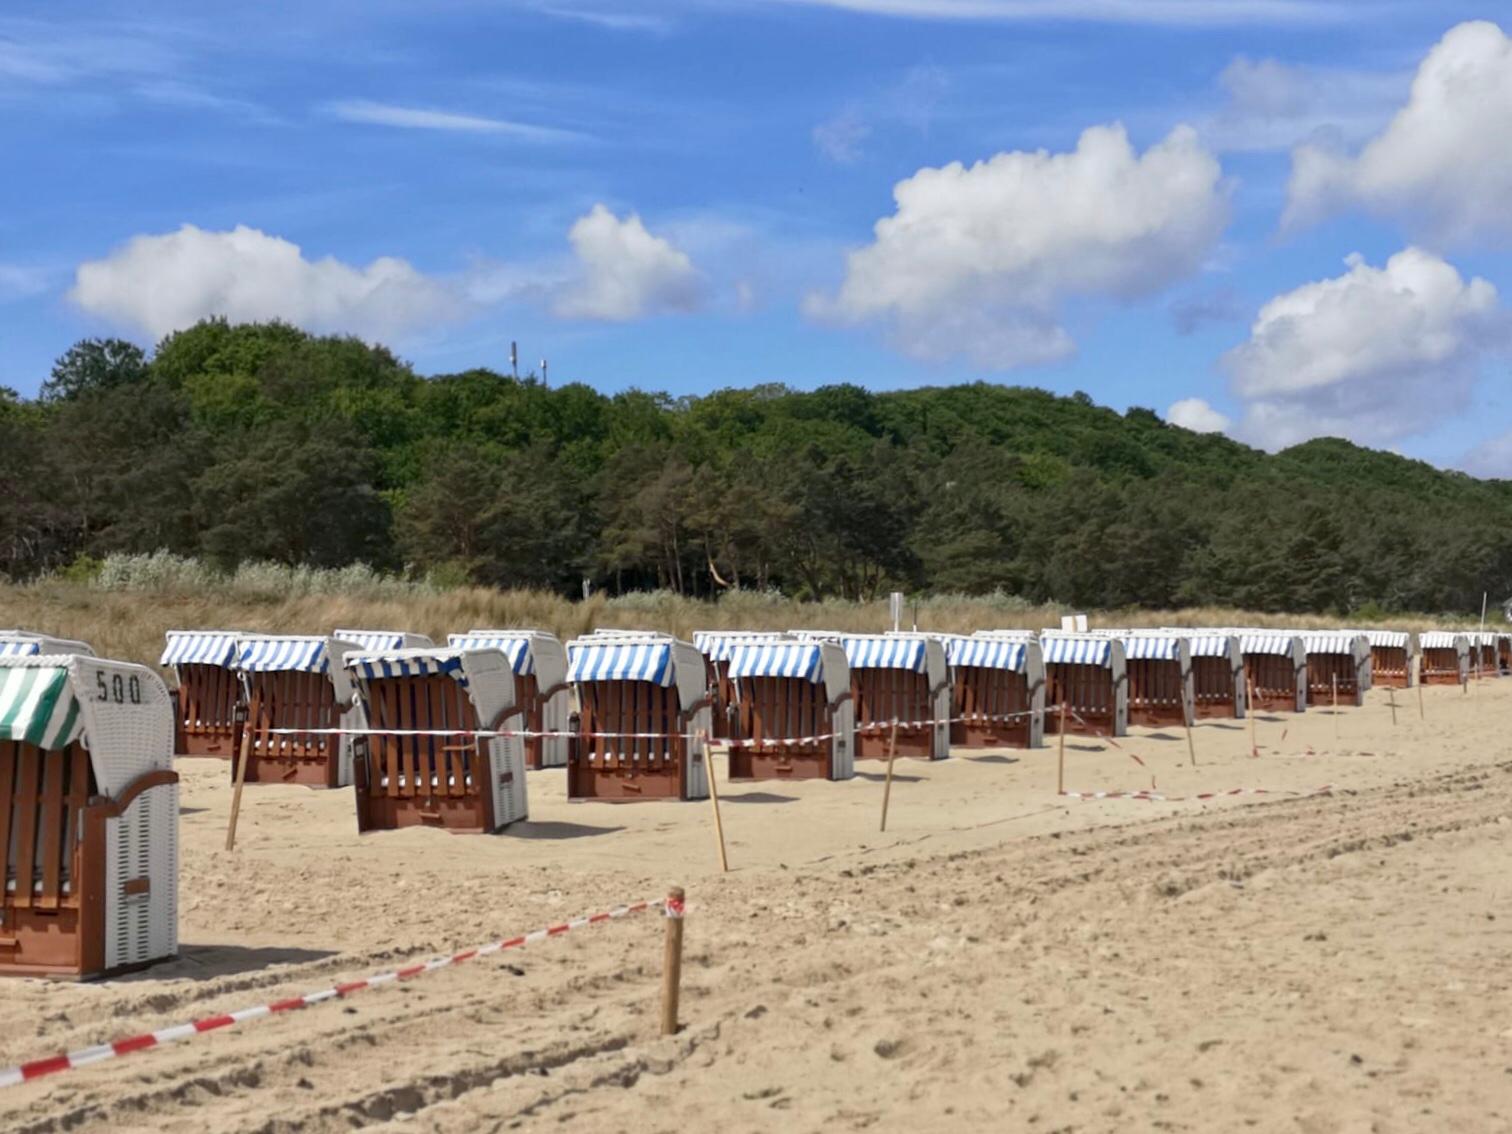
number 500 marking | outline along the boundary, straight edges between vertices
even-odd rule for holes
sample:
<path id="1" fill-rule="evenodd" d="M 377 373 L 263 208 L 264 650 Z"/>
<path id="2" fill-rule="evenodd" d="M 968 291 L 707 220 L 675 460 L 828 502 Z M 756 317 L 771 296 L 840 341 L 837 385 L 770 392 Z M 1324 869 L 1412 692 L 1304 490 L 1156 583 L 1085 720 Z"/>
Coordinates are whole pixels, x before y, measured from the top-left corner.
<path id="1" fill-rule="evenodd" d="M 118 673 L 107 676 L 104 671 L 96 670 L 97 701 L 110 703 L 140 705 L 142 701 L 141 684 L 139 675 L 133 674 L 128 678 Z"/>

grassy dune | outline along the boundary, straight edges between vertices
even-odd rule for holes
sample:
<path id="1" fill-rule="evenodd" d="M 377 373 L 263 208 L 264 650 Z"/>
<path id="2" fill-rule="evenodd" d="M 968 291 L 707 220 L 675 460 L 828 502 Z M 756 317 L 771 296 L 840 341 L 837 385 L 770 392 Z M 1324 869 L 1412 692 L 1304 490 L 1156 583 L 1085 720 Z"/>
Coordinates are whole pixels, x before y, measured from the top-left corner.
<path id="1" fill-rule="evenodd" d="M 423 633 L 442 643 L 447 633 L 478 627 L 526 627 L 548 630 L 566 639 L 600 626 L 657 630 L 689 638 L 694 630 L 819 628 L 875 632 L 891 627 L 887 601 L 801 603 L 775 595 L 738 593 L 712 604 L 662 592 L 572 602 L 549 593 L 471 588 L 444 589 L 373 577 L 333 581 L 319 573 L 284 572 L 266 577 L 178 579 L 158 585 L 113 585 L 110 580 L 72 581 L 53 579 L 25 585 L 0 586 L 0 626 L 23 628 L 90 642 L 102 655 L 155 664 L 167 629 L 228 628 L 256 632 L 322 633 L 338 627 L 404 630 Z M 907 608 L 904 624 L 942 633 L 992 628 L 1038 628 L 1057 625 L 1065 607 L 1031 605 L 1007 596 L 972 597 L 953 595 L 922 599 Z M 1340 620 L 1324 616 L 1270 615 L 1214 608 L 1195 608 L 1175 611 L 1121 610 L 1090 613 L 1093 626 L 1194 625 L 1335 626 Z M 1456 623 L 1474 626 L 1474 620 L 1426 616 L 1370 620 L 1372 625 L 1419 629 Z"/>

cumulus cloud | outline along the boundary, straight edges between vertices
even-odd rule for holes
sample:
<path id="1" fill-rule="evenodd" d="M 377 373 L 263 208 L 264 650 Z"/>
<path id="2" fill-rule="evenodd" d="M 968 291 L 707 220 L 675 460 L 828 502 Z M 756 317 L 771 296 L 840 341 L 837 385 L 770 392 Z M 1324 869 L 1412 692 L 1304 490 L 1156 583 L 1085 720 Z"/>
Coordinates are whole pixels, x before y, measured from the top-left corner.
<path id="1" fill-rule="evenodd" d="M 1452 28 L 1423 60 L 1412 83 L 1408 100 L 1384 130 L 1355 154 L 1315 142 L 1295 149 L 1284 224 L 1289 227 L 1304 225 L 1352 204 L 1401 220 L 1409 230 L 1440 244 L 1467 243 L 1482 237 L 1512 237 L 1512 99 L 1512 42 L 1496 24 L 1479 20 Z"/>
<path id="2" fill-rule="evenodd" d="M 1356 254 L 1347 260 L 1348 271 L 1341 276 L 1303 285 L 1264 304 L 1252 326 L 1249 340 L 1223 356 L 1235 393 L 1247 405 L 1237 435 L 1275 449 L 1315 436 L 1335 435 L 1370 444 L 1384 444 L 1424 430 L 1464 408 L 1485 356 L 1506 346 L 1506 323 L 1494 286 L 1480 277 L 1466 281 L 1453 266 L 1433 254 L 1411 246 L 1391 257 L 1383 268 L 1372 267 Z"/>
<path id="3" fill-rule="evenodd" d="M 693 311 L 703 304 L 706 283 L 688 255 L 668 240 L 650 233 L 639 216 L 633 213 L 621 219 L 600 203 L 571 227 L 569 237 L 577 262 L 578 276 L 557 294 L 552 310 L 562 318 L 623 322 L 650 315 Z"/>
<path id="4" fill-rule="evenodd" d="M 1232 60 L 1218 78 L 1226 101 L 1218 112 L 1200 124 L 1202 138 L 1221 152 L 1259 152 L 1290 149 L 1301 141 L 1327 139 L 1332 146 L 1360 144 L 1389 121 L 1410 81 L 1410 74 L 1297 65 L 1272 59 L 1240 56 Z"/>
<path id="5" fill-rule="evenodd" d="M 1177 401 L 1170 406 L 1165 415 L 1166 420 L 1172 424 L 1201 433 L 1225 432 L 1232 424 L 1229 418 L 1201 398 L 1192 397 Z"/>
<path id="6" fill-rule="evenodd" d="M 805 306 L 811 316 L 840 323 L 885 322 L 896 346 L 915 357 L 938 360 L 962 354 L 979 366 L 999 369 L 1053 361 L 1072 353 L 1075 345 L 1057 317 L 1061 301 L 1074 296 L 1109 296 L 1127 301 L 1155 292 L 1198 269 L 1227 222 L 1228 202 L 1220 167 L 1189 128 L 1182 126 L 1141 155 L 1134 152 L 1122 125 L 1086 129 L 1072 153 L 1006 152 L 968 167 L 958 162 L 939 168 L 925 168 L 894 186 L 896 212 L 876 222 L 874 242 L 848 254 L 845 278 L 834 296 L 810 296 Z"/>
<path id="7" fill-rule="evenodd" d="M 384 256 L 361 268 L 332 258 L 307 259 L 298 245 L 243 225 L 228 231 L 208 231 L 187 223 L 174 233 L 136 236 L 105 258 L 80 264 L 69 297 L 82 310 L 157 337 L 215 315 L 238 321 L 281 319 L 311 330 L 347 333 L 374 338 L 395 335 L 458 314 L 459 302 L 446 286 L 422 274 L 405 261 Z"/>

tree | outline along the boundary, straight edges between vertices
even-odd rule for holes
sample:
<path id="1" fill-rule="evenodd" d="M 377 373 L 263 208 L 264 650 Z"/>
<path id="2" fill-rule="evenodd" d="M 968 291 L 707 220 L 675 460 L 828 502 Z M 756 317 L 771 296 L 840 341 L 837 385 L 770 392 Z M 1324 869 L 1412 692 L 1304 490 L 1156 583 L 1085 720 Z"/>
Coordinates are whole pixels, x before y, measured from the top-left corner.
<path id="1" fill-rule="evenodd" d="M 92 393 L 138 384 L 146 380 L 149 372 L 145 354 L 141 348 L 125 340 L 111 338 L 81 340 L 61 356 L 53 366 L 49 379 L 42 385 L 39 397 L 46 402 L 71 401 Z"/>

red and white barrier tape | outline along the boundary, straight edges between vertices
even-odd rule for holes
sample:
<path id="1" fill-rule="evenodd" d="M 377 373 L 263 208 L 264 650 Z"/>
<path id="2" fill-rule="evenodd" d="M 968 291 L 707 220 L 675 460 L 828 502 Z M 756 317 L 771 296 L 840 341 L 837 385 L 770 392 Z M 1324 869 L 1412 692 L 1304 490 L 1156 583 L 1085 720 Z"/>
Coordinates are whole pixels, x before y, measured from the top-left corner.
<path id="1" fill-rule="evenodd" d="M 564 922 L 506 939 L 296 997 L 200 1019 L 82 1049 L 32 1061 L 0 1071 L 0 1088 L 10 1087 L 69 1070 L 76 1069 L 258 1019 L 297 1010 L 387 984 L 404 981 L 478 958 L 536 943 L 579 929 L 653 909 L 662 909 L 667 916 L 683 917 L 683 904 L 664 900 L 644 901 Z"/>
<path id="2" fill-rule="evenodd" d="M 1197 793 L 1190 796 L 1170 796 L 1153 791 L 1103 791 L 1087 792 L 1067 791 L 1059 792 L 1061 796 L 1085 801 L 1126 799 L 1140 801 L 1163 802 L 1200 801 L 1244 795 L 1287 795 L 1305 797 L 1332 793 L 1334 785 L 1330 784 L 1310 791 L 1282 789 L 1264 789 L 1242 788 Z"/>

